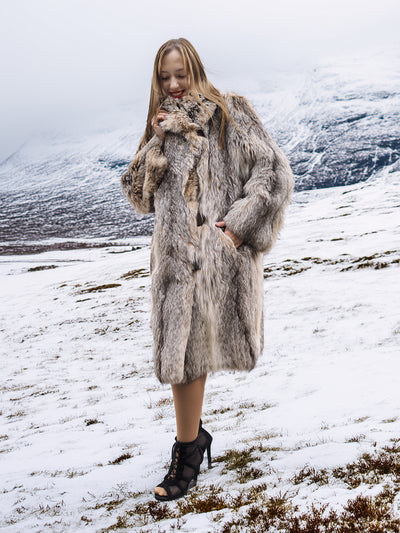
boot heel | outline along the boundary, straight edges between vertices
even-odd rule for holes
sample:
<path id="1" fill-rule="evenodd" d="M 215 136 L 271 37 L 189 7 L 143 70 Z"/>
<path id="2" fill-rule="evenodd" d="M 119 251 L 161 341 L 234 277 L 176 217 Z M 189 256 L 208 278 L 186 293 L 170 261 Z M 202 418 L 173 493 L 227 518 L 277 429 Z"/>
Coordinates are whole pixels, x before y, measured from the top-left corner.
<path id="1" fill-rule="evenodd" d="M 202 426 L 202 422 L 200 418 L 199 426 L 198 439 L 199 445 L 203 452 L 203 454 L 207 451 L 208 464 L 208 468 L 211 468 L 211 444 L 213 440 L 213 438 L 210 433 L 205 430 Z"/>
<path id="2" fill-rule="evenodd" d="M 211 444 L 212 443 L 208 444 L 206 450 L 207 450 L 208 468 L 208 469 L 212 468 L 212 465 L 211 460 L 212 462 L 211 453 Z"/>

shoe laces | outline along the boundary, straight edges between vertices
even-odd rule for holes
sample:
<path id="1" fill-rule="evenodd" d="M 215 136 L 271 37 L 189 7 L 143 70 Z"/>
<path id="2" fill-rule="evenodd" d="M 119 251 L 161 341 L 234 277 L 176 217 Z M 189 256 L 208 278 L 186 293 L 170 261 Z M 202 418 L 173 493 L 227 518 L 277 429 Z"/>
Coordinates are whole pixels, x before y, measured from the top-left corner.
<path id="1" fill-rule="evenodd" d="M 183 451 L 181 443 L 176 442 L 174 446 L 175 449 L 172 461 L 167 475 L 165 479 L 174 479 L 178 477 L 182 470 L 184 466 L 182 459 L 181 461 Z"/>

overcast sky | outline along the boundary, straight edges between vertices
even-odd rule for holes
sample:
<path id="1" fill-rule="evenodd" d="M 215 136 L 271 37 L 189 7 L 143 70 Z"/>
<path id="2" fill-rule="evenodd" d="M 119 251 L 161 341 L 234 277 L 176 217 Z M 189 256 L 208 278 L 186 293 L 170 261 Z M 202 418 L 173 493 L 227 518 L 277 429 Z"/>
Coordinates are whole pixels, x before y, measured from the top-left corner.
<path id="1" fill-rule="evenodd" d="M 147 103 L 154 55 L 161 44 L 172 37 L 186 37 L 195 45 L 214 83 L 225 90 L 228 79 L 234 87 L 238 80 L 248 80 L 249 89 L 254 81 L 268 77 L 277 69 L 288 71 L 307 69 L 335 55 L 350 55 L 399 46 L 400 9 L 398 0 L 202 0 L 198 2 L 191 0 L 139 0 L 0 0 L 0 162 L 28 139 L 44 131 L 65 131 L 72 127 L 82 128 L 102 114 L 134 101 Z"/>

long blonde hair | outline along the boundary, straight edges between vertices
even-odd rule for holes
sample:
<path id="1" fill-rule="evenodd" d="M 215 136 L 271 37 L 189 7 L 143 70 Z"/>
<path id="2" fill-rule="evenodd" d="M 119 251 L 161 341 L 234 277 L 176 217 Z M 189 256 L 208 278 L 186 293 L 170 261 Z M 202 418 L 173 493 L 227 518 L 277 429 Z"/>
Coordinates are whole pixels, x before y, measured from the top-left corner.
<path id="1" fill-rule="evenodd" d="M 225 131 L 226 124 L 233 120 L 230 115 L 222 95 L 211 83 L 208 79 L 202 62 L 197 52 L 191 43 L 186 38 L 170 39 L 160 47 L 155 57 L 150 96 L 149 106 L 145 131 L 139 145 L 139 150 L 150 140 L 154 133 L 151 123 L 152 119 L 159 110 L 163 99 L 160 74 L 161 70 L 161 64 L 165 56 L 173 50 L 178 50 L 182 57 L 183 62 L 189 78 L 189 87 L 188 94 L 192 96 L 201 104 L 199 94 L 216 104 L 221 109 L 221 123 L 219 135 L 219 146 L 221 149 L 224 145 Z"/>

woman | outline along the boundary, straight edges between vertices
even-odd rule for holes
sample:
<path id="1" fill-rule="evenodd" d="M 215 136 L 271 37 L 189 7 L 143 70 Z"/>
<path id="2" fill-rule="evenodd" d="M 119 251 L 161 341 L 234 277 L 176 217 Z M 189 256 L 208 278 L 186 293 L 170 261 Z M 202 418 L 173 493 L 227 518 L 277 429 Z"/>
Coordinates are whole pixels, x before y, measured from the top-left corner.
<path id="1" fill-rule="evenodd" d="M 160 383 L 171 383 L 176 416 L 177 434 L 172 450 L 172 462 L 163 482 L 155 488 L 155 498 L 164 501 L 179 498 L 195 485 L 205 450 L 210 464 L 211 435 L 202 427 L 200 419 L 207 373 L 223 369 L 252 370 L 263 348 L 263 254 L 270 250 L 282 225 L 284 211 L 290 200 L 293 186 L 292 172 L 286 158 L 265 130 L 255 112 L 245 98 L 232 94 L 222 95 L 208 80 L 202 63 L 195 49 L 185 38 L 170 40 L 160 47 L 155 59 L 146 129 L 134 159 L 121 179 L 124 193 L 139 213 L 156 212 L 151 252 L 153 356 L 156 374 Z"/>

